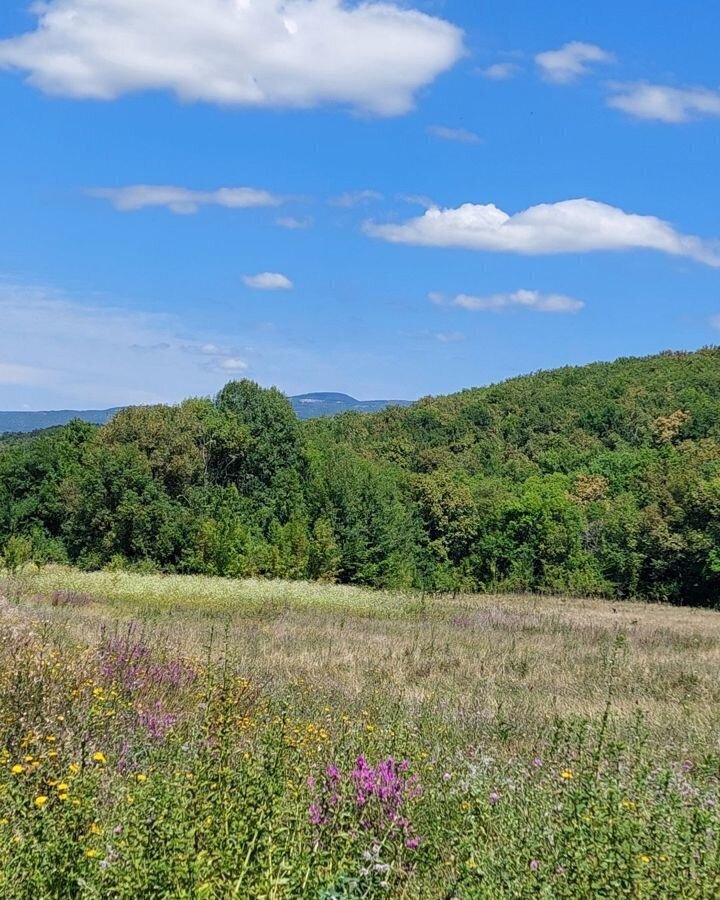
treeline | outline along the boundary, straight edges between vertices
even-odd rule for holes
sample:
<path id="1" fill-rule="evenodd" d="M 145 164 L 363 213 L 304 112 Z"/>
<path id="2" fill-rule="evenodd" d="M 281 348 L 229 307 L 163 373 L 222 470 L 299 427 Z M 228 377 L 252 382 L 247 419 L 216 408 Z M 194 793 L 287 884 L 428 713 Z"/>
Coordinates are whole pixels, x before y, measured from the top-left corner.
<path id="1" fill-rule="evenodd" d="M 130 567 L 234 576 L 252 575 L 333 580 L 378 586 L 432 590 L 545 591 L 659 599 L 714 606 L 720 599 L 720 348 L 710 348 L 694 353 L 676 353 L 542 373 L 370 415 L 348 413 L 332 419 L 299 422 L 285 396 L 247 381 L 229 383 L 215 399 L 191 399 L 178 406 L 132 407 L 101 428 L 77 422 L 27 439 L 0 441 L 0 542 L 15 559 L 24 546 L 37 562 L 68 562 L 85 567 Z"/>

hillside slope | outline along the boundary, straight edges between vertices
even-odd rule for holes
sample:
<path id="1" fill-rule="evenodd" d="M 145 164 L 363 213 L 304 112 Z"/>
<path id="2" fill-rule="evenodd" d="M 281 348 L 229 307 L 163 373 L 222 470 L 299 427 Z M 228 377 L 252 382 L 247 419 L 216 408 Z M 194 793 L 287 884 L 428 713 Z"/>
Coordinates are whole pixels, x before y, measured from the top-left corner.
<path id="1" fill-rule="evenodd" d="M 492 386 L 363 415 L 353 412 L 300 422 L 286 396 L 248 381 L 230 382 L 215 399 L 190 400 L 178 406 L 128 408 L 100 428 L 77 422 L 30 439 L 0 442 L 0 547 L 12 540 L 15 560 L 29 540 L 35 559 L 75 563 L 88 568 L 111 566 L 226 575 L 259 575 L 431 590 L 536 591 L 660 599 L 711 606 L 720 603 L 720 349 L 710 348 L 694 353 L 673 353 L 538 373 Z"/>

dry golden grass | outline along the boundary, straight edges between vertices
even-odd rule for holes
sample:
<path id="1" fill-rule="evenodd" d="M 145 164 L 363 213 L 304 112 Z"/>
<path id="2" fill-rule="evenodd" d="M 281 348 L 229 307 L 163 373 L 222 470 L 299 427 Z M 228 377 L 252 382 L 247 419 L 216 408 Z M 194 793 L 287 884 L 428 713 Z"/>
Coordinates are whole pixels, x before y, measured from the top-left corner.
<path id="1" fill-rule="evenodd" d="M 720 615 L 715 612 L 645 604 L 527 596 L 425 596 L 314 584 L 171 577 L 47 568 L 0 579 L 0 897 L 129 897 L 401 897 L 410 900 L 468 898 L 715 897 L 720 889 L 720 681 Z M 380 791 L 404 810 L 387 818 Z"/>
<path id="2" fill-rule="evenodd" d="M 440 710 L 446 723 L 481 732 L 500 726 L 512 741 L 531 742 L 551 718 L 591 718 L 602 713 L 611 695 L 614 718 L 629 723 L 640 713 L 650 731 L 691 755 L 694 747 L 718 748 L 717 723 L 720 719 L 720 614 L 714 611 L 627 602 L 529 596 L 422 596 L 329 585 L 174 576 L 146 576 L 124 573 L 86 573 L 52 568 L 22 576 L 26 614 L 53 620 L 90 643 L 97 642 L 102 625 L 117 628 L 130 619 L 140 620 L 151 640 L 184 654 L 203 656 L 212 641 L 214 654 L 230 654 L 236 666 L 255 679 L 280 683 L 302 681 L 364 704 L 375 691 L 389 695 L 405 708 L 419 711 L 428 704 Z M 52 606 L 48 599 L 60 588 L 92 598 L 88 605 Z"/>

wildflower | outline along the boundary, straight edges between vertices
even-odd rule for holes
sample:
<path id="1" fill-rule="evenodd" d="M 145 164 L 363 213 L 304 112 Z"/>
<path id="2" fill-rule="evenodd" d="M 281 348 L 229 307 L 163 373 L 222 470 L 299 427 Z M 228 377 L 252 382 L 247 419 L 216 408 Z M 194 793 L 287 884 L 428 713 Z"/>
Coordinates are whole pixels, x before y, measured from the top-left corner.
<path id="1" fill-rule="evenodd" d="M 67 793 L 69 790 L 69 786 L 68 784 L 63 782 L 57 785 L 56 789 L 58 793 Z"/>
<path id="2" fill-rule="evenodd" d="M 11 772 L 16 775 L 22 774 L 25 771 L 23 766 L 18 764 L 17 764 L 12 767 Z"/>
<path id="3" fill-rule="evenodd" d="M 97 835 L 102 834 L 102 828 L 96 823 L 98 822 L 93 822 L 89 829 L 89 833 Z"/>
<path id="4" fill-rule="evenodd" d="M 325 824 L 325 818 L 320 807 L 317 803 L 312 803 L 309 808 L 309 820 L 312 825 L 319 826 Z"/>
<path id="5" fill-rule="evenodd" d="M 36 808 L 41 809 L 48 801 L 48 797 L 43 795 L 36 797 L 34 804 Z"/>
<path id="6" fill-rule="evenodd" d="M 530 865 L 530 870 L 534 872 L 538 871 L 540 864 L 538 860 L 533 858 L 530 862 L 529 867 Z"/>
<path id="7" fill-rule="evenodd" d="M 106 764 L 107 760 L 104 754 L 98 751 L 93 754 L 92 759 L 96 762 L 102 765 Z"/>
<path id="8" fill-rule="evenodd" d="M 442 777 L 444 782 L 449 782 L 451 779 L 451 774 L 447 772 L 445 772 Z"/>
<path id="9" fill-rule="evenodd" d="M 80 765 L 76 763 L 72 762 L 69 767 L 69 771 L 73 774 L 77 774 L 80 770 Z"/>
<path id="10" fill-rule="evenodd" d="M 492 805 L 495 805 L 500 799 L 500 794 L 496 791 L 494 790 L 489 796 L 489 800 Z"/>
<path id="11" fill-rule="evenodd" d="M 99 851 L 92 849 L 88 849 L 86 852 L 86 857 L 91 859 L 99 856 Z"/>
<path id="12" fill-rule="evenodd" d="M 537 769 L 537 768 L 541 768 L 543 764 L 542 759 L 536 756 L 533 760 L 533 767 Z"/>
<path id="13" fill-rule="evenodd" d="M 143 782 L 147 780 L 147 776 L 144 774 L 139 773 L 135 775 L 137 782 Z"/>
<path id="14" fill-rule="evenodd" d="M 646 855 L 641 855 L 640 858 L 641 862 L 646 863 L 646 864 L 651 862 L 650 857 Z"/>
<path id="15" fill-rule="evenodd" d="M 413 850 L 418 848 L 420 844 L 419 838 L 413 837 L 406 840 L 405 844 L 407 848 Z"/>
<path id="16" fill-rule="evenodd" d="M 566 781 L 571 780 L 575 777 L 572 771 L 568 770 L 564 770 L 561 774 L 561 778 Z"/>

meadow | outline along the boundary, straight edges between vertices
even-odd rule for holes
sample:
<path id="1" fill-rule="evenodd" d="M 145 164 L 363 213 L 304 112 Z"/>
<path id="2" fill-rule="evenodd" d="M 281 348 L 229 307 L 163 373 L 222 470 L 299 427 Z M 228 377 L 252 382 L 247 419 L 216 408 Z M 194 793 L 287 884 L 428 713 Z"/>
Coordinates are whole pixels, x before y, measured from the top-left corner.
<path id="1" fill-rule="evenodd" d="M 79 571 L 50 566 L 0 577 L 0 895 L 4 898 L 451 898 L 718 897 L 720 889 L 720 613 L 675 606 L 525 595 L 432 595 L 313 583 Z"/>

